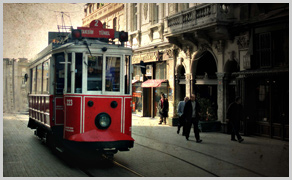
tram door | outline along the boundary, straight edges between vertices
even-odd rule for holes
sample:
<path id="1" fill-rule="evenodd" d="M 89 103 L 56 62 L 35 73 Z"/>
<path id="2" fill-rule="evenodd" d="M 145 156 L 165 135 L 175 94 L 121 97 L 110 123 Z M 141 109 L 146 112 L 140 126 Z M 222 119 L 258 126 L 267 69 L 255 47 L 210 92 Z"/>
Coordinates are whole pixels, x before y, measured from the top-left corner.
<path id="1" fill-rule="evenodd" d="M 63 98 L 63 92 L 65 80 L 65 60 L 64 53 L 60 53 L 55 55 L 55 68 L 54 95 L 54 114 L 55 124 L 58 125 L 63 125 L 64 123 L 64 114 L 63 109 L 64 111 Z"/>

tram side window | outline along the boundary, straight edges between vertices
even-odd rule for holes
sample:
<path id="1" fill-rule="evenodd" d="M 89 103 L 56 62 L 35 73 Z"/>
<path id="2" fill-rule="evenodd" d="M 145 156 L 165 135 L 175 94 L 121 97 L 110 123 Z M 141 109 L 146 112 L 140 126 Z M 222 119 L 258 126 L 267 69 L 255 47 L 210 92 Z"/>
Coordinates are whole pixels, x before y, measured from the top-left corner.
<path id="1" fill-rule="evenodd" d="M 70 52 L 68 55 L 67 71 L 67 93 L 71 93 L 71 68 L 72 62 L 71 64 L 72 60 L 72 55 Z"/>
<path id="2" fill-rule="evenodd" d="M 55 73 L 56 77 L 55 88 L 55 93 L 58 94 L 63 94 L 64 84 L 64 77 L 65 79 L 64 72 L 64 64 L 59 63 L 61 62 L 65 62 L 64 54 L 62 53 L 58 54 L 57 54 L 55 58 L 56 59 L 55 66 Z"/>
<path id="3" fill-rule="evenodd" d="M 119 57 L 106 57 L 106 91 L 120 91 L 120 68 L 121 58 Z"/>
<path id="4" fill-rule="evenodd" d="M 125 59 L 125 65 L 124 69 L 125 75 L 125 94 L 130 94 L 130 86 L 133 85 L 129 82 L 131 82 L 130 79 L 130 64 L 131 66 L 130 60 L 130 56 L 126 56 Z"/>
<path id="5" fill-rule="evenodd" d="M 103 64 L 102 66 L 103 57 L 101 56 L 88 56 L 88 73 L 87 86 L 87 90 L 90 91 L 101 91 L 102 89 L 102 72 Z"/>
<path id="6" fill-rule="evenodd" d="M 43 64 L 43 94 L 48 94 L 49 92 L 49 76 L 50 70 L 49 72 L 50 65 L 50 61 L 45 61 Z"/>
<path id="7" fill-rule="evenodd" d="M 36 74 L 37 72 L 36 77 L 37 81 L 36 82 L 36 94 L 41 94 L 42 92 L 42 66 L 40 63 L 37 67 L 37 71 Z"/>
<path id="8" fill-rule="evenodd" d="M 82 53 L 76 53 L 75 66 L 75 92 L 78 93 L 82 93 L 82 66 L 83 62 Z"/>
<path id="9" fill-rule="evenodd" d="M 34 94 L 36 93 L 36 67 L 35 67 L 33 68 L 32 69 L 32 82 L 31 93 Z"/>

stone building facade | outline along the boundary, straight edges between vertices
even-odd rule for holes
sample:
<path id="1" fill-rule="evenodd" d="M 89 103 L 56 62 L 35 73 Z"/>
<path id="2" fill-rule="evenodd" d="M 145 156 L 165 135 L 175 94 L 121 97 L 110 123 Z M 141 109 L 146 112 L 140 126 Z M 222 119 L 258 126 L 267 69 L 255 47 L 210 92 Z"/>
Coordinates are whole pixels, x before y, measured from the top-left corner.
<path id="1" fill-rule="evenodd" d="M 82 21 L 82 26 L 86 27 L 89 26 L 90 22 L 97 19 L 101 21 L 102 22 L 104 27 L 102 28 L 113 29 L 119 31 L 125 30 L 124 8 L 124 3 L 87 3 L 84 8 L 84 14 L 85 16 Z"/>
<path id="2" fill-rule="evenodd" d="M 157 109 L 157 105 L 159 101 L 161 93 L 164 93 L 168 99 L 169 103 L 169 113 L 168 124 L 173 125 L 173 118 L 176 117 L 176 105 L 180 99 L 176 97 L 175 78 L 175 74 L 176 60 L 179 52 L 179 48 L 175 44 L 171 43 L 165 35 L 166 25 L 166 17 L 182 12 L 197 5 L 193 3 L 180 3 L 182 4 L 174 3 L 127 3 L 125 7 L 126 31 L 129 32 L 129 42 L 134 51 L 133 62 L 134 67 L 133 82 L 133 102 L 135 106 L 134 113 L 138 114 L 142 116 L 154 117 L 158 116 Z M 142 75 L 139 64 L 142 60 L 146 67 L 146 75 Z"/>
<path id="3" fill-rule="evenodd" d="M 138 71 L 134 71 L 135 83 L 141 82 L 141 86 L 136 85 L 138 90 L 143 93 L 142 98 L 142 115 L 154 117 L 158 91 L 162 87 L 143 88 L 143 84 L 148 79 L 161 79 L 167 82 L 162 91 L 167 94 L 170 102 L 169 125 L 176 116 L 176 106 L 179 101 L 193 93 L 197 95 L 199 101 L 207 107 L 207 111 L 202 112 L 203 121 L 216 120 L 221 122 L 223 131 L 227 133 L 226 118 L 226 112 L 229 104 L 238 96 L 242 97 L 245 110 L 243 119 L 241 123 L 241 131 L 245 134 L 253 134 L 267 136 L 272 138 L 287 139 L 289 130 L 288 125 L 288 100 L 283 97 L 288 96 L 288 42 L 289 4 L 212 4 L 206 3 L 200 4 L 168 3 L 133 3 L 125 5 L 126 30 L 129 34 L 129 40 L 134 52 L 133 65 L 138 65 L 141 60 L 145 63 L 147 68 L 146 77 L 141 76 Z M 165 69 L 164 75 L 161 77 L 161 69 Z M 135 95 L 139 96 L 138 91 Z"/>
<path id="4" fill-rule="evenodd" d="M 223 132 L 228 132 L 226 120 L 226 114 L 228 106 L 238 96 L 242 97 L 245 111 L 241 124 L 241 132 L 247 135 L 251 134 L 281 139 L 289 139 L 288 98 L 289 70 L 289 41 L 289 4 L 282 3 L 278 4 L 253 4 L 239 3 L 235 4 L 225 3 L 216 4 L 210 3 L 148 3 L 102 4 L 89 4 L 85 10 L 86 16 L 83 21 L 85 25 L 94 19 L 99 19 L 110 27 L 119 26 L 118 30 L 123 30 L 129 33 L 129 45 L 133 50 L 133 65 L 134 69 L 133 76 L 133 113 L 146 117 L 157 117 L 157 105 L 161 92 L 166 94 L 170 104 L 168 124 L 173 126 L 177 117 L 176 107 L 179 101 L 194 93 L 205 109 L 202 113 L 203 121 L 217 120 L 221 123 Z M 146 75 L 142 74 L 140 69 L 141 65 L 146 66 Z M 116 26 L 114 22 L 118 22 Z"/>
<path id="5" fill-rule="evenodd" d="M 28 86 L 28 81 L 25 81 L 25 74 L 28 74 L 28 66 L 29 64 L 27 59 L 25 58 L 14 59 L 4 58 L 3 61 L 3 112 L 6 113 L 27 112 L 28 112 L 28 102 L 27 95 L 29 91 Z"/>

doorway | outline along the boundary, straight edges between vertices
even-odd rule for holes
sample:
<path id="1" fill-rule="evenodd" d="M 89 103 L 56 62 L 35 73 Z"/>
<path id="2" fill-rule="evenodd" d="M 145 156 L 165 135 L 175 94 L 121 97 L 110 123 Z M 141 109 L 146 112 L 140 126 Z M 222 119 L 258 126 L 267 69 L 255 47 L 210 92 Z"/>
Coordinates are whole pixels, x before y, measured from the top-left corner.
<path id="1" fill-rule="evenodd" d="M 215 59 L 213 55 L 208 51 L 203 51 L 205 52 L 199 52 L 199 57 L 193 61 L 192 66 L 192 70 L 193 78 L 194 80 L 192 84 L 192 88 L 191 92 L 196 95 L 197 99 L 201 106 L 202 120 L 217 120 L 218 103 L 217 102 L 217 84 L 218 82 L 216 73 L 217 71 L 217 64 Z"/>

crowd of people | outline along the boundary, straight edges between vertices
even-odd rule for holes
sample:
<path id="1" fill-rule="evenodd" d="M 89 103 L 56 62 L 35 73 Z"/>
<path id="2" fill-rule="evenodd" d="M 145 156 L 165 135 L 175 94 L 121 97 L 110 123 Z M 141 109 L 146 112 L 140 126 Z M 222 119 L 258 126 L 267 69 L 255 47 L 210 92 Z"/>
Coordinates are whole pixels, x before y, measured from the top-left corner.
<path id="1" fill-rule="evenodd" d="M 185 97 L 183 101 L 180 101 L 178 105 L 177 110 L 179 116 L 179 120 L 178 125 L 177 134 L 179 134 L 182 127 L 182 135 L 185 136 L 186 140 L 189 140 L 192 125 L 193 127 L 197 144 L 203 141 L 200 138 L 199 122 L 200 118 L 200 105 L 196 99 L 195 93 L 189 97 Z M 241 97 L 236 97 L 235 101 L 228 106 L 227 112 L 227 116 L 226 121 L 230 124 L 232 129 L 231 134 L 231 141 L 238 141 L 240 144 L 244 140 L 239 133 L 239 127 L 240 121 L 242 117 L 242 112 Z M 162 92 L 161 98 L 158 104 L 158 109 L 160 118 L 159 125 L 163 123 L 166 124 L 166 119 L 168 116 L 168 111 L 169 105 L 168 100 Z"/>

